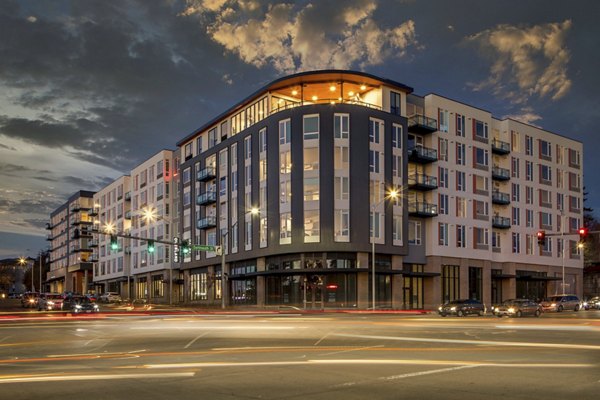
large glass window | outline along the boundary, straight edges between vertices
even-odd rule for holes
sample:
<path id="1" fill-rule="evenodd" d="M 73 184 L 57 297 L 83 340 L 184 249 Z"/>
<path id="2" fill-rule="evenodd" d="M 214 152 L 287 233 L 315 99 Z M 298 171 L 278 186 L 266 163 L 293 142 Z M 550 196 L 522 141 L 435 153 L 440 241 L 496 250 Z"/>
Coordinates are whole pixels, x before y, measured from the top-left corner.
<path id="1" fill-rule="evenodd" d="M 390 113 L 396 115 L 401 115 L 401 94 L 393 91 L 390 91 Z"/>
<path id="2" fill-rule="evenodd" d="M 319 115 L 308 115 L 303 117 L 303 136 L 305 140 L 318 139 L 319 137 Z"/>
<path id="3" fill-rule="evenodd" d="M 320 231 L 319 210 L 304 210 L 304 242 L 320 242 Z"/>
<path id="4" fill-rule="evenodd" d="M 334 114 L 334 138 L 339 139 L 348 139 L 349 135 L 349 114 Z"/>
<path id="5" fill-rule="evenodd" d="M 442 301 L 446 302 L 459 299 L 460 297 L 460 266 L 454 265 L 442 265 L 442 274 L 441 278 L 442 284 Z"/>

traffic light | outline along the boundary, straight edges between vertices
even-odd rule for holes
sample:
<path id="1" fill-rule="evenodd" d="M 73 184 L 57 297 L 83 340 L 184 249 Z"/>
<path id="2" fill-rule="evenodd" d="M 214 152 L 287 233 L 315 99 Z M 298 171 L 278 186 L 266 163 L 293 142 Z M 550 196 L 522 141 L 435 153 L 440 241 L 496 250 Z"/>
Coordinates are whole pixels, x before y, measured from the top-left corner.
<path id="1" fill-rule="evenodd" d="M 583 243 L 585 242 L 588 234 L 588 229 L 584 227 L 580 227 L 578 231 L 580 238 L 580 242 Z"/>
<path id="2" fill-rule="evenodd" d="M 537 236 L 538 244 L 543 246 L 544 244 L 545 246 L 546 236 L 545 231 L 542 230 L 537 232 Z"/>
<path id="3" fill-rule="evenodd" d="M 181 252 L 183 255 L 187 255 L 190 251 L 190 247 L 189 242 L 188 240 L 183 240 L 181 243 Z"/>
<path id="4" fill-rule="evenodd" d="M 155 245 L 154 240 L 148 240 L 147 243 L 147 249 L 148 253 L 154 253 L 155 251 Z"/>
<path id="5" fill-rule="evenodd" d="M 118 239 L 116 235 L 110 235 L 110 246 L 111 250 L 118 250 L 119 246 L 118 243 Z"/>

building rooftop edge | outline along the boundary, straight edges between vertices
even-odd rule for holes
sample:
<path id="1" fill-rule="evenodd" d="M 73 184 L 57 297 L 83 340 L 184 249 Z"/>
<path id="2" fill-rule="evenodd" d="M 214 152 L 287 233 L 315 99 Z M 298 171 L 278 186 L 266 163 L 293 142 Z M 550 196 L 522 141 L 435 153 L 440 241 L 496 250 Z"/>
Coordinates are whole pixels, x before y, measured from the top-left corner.
<path id="1" fill-rule="evenodd" d="M 405 91 L 409 94 L 413 92 L 413 88 L 399 82 L 390 79 L 378 77 L 378 76 L 364 72 L 349 70 L 325 69 L 327 70 L 319 70 L 305 71 L 294 74 L 281 77 L 263 86 L 251 94 L 235 104 L 222 113 L 211 119 L 206 123 L 177 142 L 178 147 L 188 141 L 199 133 L 207 129 L 218 121 L 222 119 L 247 102 L 261 93 L 268 91 L 269 88 L 287 80 L 291 80 L 306 76 L 322 74 L 345 74 L 362 76 L 366 78 L 373 79 L 401 89 Z"/>

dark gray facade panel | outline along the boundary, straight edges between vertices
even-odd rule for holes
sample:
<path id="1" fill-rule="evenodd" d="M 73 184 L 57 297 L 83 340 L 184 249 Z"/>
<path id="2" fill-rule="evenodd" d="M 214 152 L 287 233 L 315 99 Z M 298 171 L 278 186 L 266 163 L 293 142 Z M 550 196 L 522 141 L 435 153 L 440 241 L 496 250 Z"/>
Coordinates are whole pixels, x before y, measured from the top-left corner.
<path id="1" fill-rule="evenodd" d="M 231 205 L 238 208 L 238 253 L 227 255 L 227 261 L 232 262 L 275 255 L 311 252 L 371 252 L 369 221 L 370 210 L 369 199 L 369 120 L 374 118 L 384 121 L 385 131 L 385 156 L 384 161 L 386 188 L 392 187 L 391 163 L 391 136 L 392 122 L 403 126 L 403 144 L 406 143 L 406 118 L 362 106 L 344 104 L 326 105 L 321 104 L 297 107 L 279 112 L 269 117 L 184 163 L 181 170 L 200 162 L 204 167 L 206 158 L 237 142 L 238 146 L 238 190 L 237 205 Z M 304 243 L 303 157 L 303 115 L 318 114 L 320 127 L 319 138 L 320 170 L 320 225 L 321 241 L 317 243 Z M 333 233 L 334 217 L 334 148 L 333 125 L 335 113 L 348 114 L 350 119 L 350 215 L 351 233 L 350 242 L 335 242 Z M 244 201 L 244 139 L 252 134 L 252 205 L 259 206 L 259 130 L 267 128 L 267 197 L 268 245 L 264 248 L 259 247 L 260 216 L 252 217 L 253 242 L 251 251 L 244 251 L 245 234 L 244 219 L 246 211 Z M 291 132 L 292 186 L 291 210 L 292 216 L 292 244 L 279 245 L 280 220 L 279 201 L 279 121 L 290 119 Z M 406 230 L 407 212 L 404 213 L 404 246 L 392 246 L 392 204 L 386 201 L 385 228 L 386 245 L 376 245 L 377 254 L 407 255 L 408 249 L 406 242 Z M 183 264 L 185 269 L 218 264 L 221 258 L 205 259 L 203 255 L 201 260 Z M 406 177 L 406 149 L 403 147 L 404 171 Z M 193 193 L 192 212 L 196 207 L 194 198 L 198 193 Z M 228 194 L 231 187 L 228 175 Z"/>

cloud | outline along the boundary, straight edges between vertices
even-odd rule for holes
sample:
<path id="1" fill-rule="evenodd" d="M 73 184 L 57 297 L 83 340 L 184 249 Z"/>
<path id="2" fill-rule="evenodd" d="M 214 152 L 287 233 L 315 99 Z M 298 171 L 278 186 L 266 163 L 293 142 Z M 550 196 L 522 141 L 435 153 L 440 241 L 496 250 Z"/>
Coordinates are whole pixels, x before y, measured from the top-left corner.
<path id="1" fill-rule="evenodd" d="M 571 87 L 571 81 L 567 74 L 567 68 L 570 58 L 570 53 L 566 46 L 566 37 L 572 25 L 571 19 L 560 23 L 551 23 L 529 27 L 520 27 L 508 25 L 499 25 L 492 29 L 485 30 L 467 38 L 467 41 L 478 45 L 484 54 L 494 61 L 490 68 L 490 77 L 482 82 L 471 84 L 473 90 L 491 89 L 494 94 L 510 100 L 515 103 L 523 103 L 533 96 L 542 98 L 549 97 L 553 100 L 557 100 L 563 97 Z"/>
<path id="2" fill-rule="evenodd" d="M 406 56 L 408 47 L 417 45 L 414 21 L 410 20 L 388 29 L 383 28 L 372 18 L 377 8 L 377 2 L 373 0 L 351 0 L 342 2 L 330 0 L 315 2 L 264 3 L 257 1 L 188 0 L 186 10 L 180 15 L 187 17 L 194 16 L 207 26 L 208 35 L 227 50 L 235 54 L 246 63 L 261 68 L 269 65 L 279 72 L 288 73 L 304 70 L 329 68 L 346 69 L 356 66 L 361 68 L 381 64 L 389 58 Z"/>
<path id="3" fill-rule="evenodd" d="M 507 115 L 504 116 L 503 119 L 511 119 L 516 120 L 539 128 L 543 128 L 535 123 L 542 120 L 542 116 L 534 112 L 531 107 L 523 107 L 519 113 Z"/>

